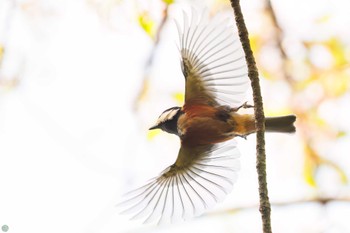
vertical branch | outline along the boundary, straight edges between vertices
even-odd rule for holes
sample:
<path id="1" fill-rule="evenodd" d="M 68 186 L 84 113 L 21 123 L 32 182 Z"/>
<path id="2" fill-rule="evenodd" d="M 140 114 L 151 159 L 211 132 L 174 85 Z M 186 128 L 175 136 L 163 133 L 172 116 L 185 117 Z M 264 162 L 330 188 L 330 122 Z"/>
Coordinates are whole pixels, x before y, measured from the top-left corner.
<path id="1" fill-rule="evenodd" d="M 265 3 L 265 7 L 268 12 L 275 30 L 274 40 L 275 40 L 278 51 L 279 50 L 282 62 L 282 70 L 284 77 L 288 83 L 292 86 L 293 86 L 293 79 L 291 75 L 288 71 L 289 70 L 287 62 L 288 61 L 288 57 L 286 52 L 283 46 L 283 30 L 280 25 L 279 23 L 273 7 L 270 0 L 266 0 Z"/>
<path id="2" fill-rule="evenodd" d="M 257 144 L 256 148 L 257 152 L 257 161 L 256 166 L 258 174 L 259 189 L 260 205 L 259 209 L 261 213 L 263 228 L 263 233 L 268 233 L 272 232 L 271 227 L 270 215 L 271 209 L 268 194 L 267 184 L 266 177 L 266 165 L 265 142 L 264 134 L 265 128 L 264 124 L 265 118 L 263 109 L 263 105 L 259 81 L 259 76 L 254 57 L 251 49 L 249 40 L 248 33 L 241 10 L 239 0 L 231 0 L 231 5 L 234 11 L 236 24 L 237 26 L 240 39 L 245 55 L 246 60 L 248 67 L 248 75 L 250 79 L 253 92 L 254 108 L 257 132 Z"/>
<path id="3" fill-rule="evenodd" d="M 155 36 L 154 39 L 153 47 L 147 60 L 145 66 L 144 71 L 143 82 L 140 90 L 139 91 L 134 103 L 133 109 L 136 111 L 138 108 L 140 102 L 143 97 L 146 93 L 148 88 L 149 76 L 152 65 L 153 67 L 153 62 L 155 57 L 156 51 L 158 47 L 160 39 L 161 34 L 163 30 L 165 24 L 168 19 L 168 14 L 169 4 L 166 4 L 164 9 L 163 10 L 162 15 L 162 19 L 159 25 Z"/>

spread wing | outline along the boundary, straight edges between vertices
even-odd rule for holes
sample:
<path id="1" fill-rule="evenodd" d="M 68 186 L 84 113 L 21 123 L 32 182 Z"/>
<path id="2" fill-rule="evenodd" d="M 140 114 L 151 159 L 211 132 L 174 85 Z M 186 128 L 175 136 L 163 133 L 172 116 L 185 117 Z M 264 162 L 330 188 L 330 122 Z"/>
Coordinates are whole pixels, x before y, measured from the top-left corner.
<path id="1" fill-rule="evenodd" d="M 202 213 L 206 209 L 212 206 L 223 199 L 231 190 L 239 169 L 239 163 L 238 159 L 239 155 L 235 141 L 230 141 L 210 146 L 193 147 L 189 148 L 181 146 L 176 162 L 171 166 L 166 169 L 157 177 L 152 179 L 145 185 L 127 194 L 128 199 L 118 206 L 126 208 L 122 213 L 129 214 L 133 214 L 132 219 L 144 218 L 144 222 L 149 222 L 158 221 L 158 223 L 171 222 L 175 222 L 179 220 L 184 220 Z"/>
<path id="2" fill-rule="evenodd" d="M 213 106 L 222 105 L 237 106 L 242 103 L 249 81 L 247 74 L 247 68 L 243 50 L 239 38 L 232 25 L 230 27 L 228 19 L 223 19 L 219 16 L 209 20 L 207 13 L 198 18 L 196 11 L 192 11 L 192 16 L 190 21 L 185 13 L 182 28 L 179 22 L 175 21 L 176 23 L 179 35 L 182 71 L 186 79 L 185 98 L 185 104 L 195 103 L 206 104 Z"/>

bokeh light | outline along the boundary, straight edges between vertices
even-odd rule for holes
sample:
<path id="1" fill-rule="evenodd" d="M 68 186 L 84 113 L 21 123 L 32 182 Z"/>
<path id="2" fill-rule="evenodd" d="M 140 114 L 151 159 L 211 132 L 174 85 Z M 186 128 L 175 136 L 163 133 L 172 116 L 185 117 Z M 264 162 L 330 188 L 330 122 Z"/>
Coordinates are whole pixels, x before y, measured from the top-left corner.
<path id="1" fill-rule="evenodd" d="M 170 107 L 183 104 L 184 79 L 180 67 L 180 58 L 176 45 L 177 37 L 174 19 L 182 17 L 182 12 L 193 6 L 200 9 L 208 8 L 211 14 L 225 14 L 233 20 L 233 13 L 229 1 L 219 0 L 196 1 L 174 0 L 128 0 L 0 0 L 0 226 L 8 226 L 8 232 L 192 232 L 261 232 L 261 221 L 258 208 L 258 189 L 255 165 L 255 136 L 251 135 L 247 140 L 237 139 L 241 153 L 241 171 L 233 191 L 224 201 L 202 216 L 180 224 L 162 226 L 146 225 L 119 214 L 116 206 L 124 193 L 157 175 L 175 161 L 180 143 L 177 137 L 158 131 L 148 132 L 148 128 L 154 123 L 161 112 Z M 266 134 L 267 169 L 269 194 L 272 205 L 272 227 L 275 232 L 340 233 L 350 232 L 350 189 L 349 185 L 350 167 L 349 147 L 350 143 L 350 91 L 350 36 L 348 28 L 350 21 L 348 0 L 272 1 L 240 1 L 260 74 L 264 107 L 267 117 L 293 113 L 297 115 L 297 133 L 292 135 Z M 252 101 L 250 91 L 246 100 Z"/>

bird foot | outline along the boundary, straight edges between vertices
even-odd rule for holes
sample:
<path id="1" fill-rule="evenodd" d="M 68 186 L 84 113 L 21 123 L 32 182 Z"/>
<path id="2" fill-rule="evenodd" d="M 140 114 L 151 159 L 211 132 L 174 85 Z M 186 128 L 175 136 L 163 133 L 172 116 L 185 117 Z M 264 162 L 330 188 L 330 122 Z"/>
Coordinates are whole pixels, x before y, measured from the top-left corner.
<path id="1" fill-rule="evenodd" d="M 247 135 L 235 135 L 242 138 L 246 140 L 247 140 Z"/>
<path id="2" fill-rule="evenodd" d="M 247 138 L 248 135 L 244 135 L 236 133 L 228 133 L 224 135 L 227 135 L 225 136 L 232 137 L 240 137 L 244 139 L 248 139 Z"/>
<path id="3" fill-rule="evenodd" d="M 240 106 L 235 108 L 232 108 L 232 111 L 236 112 L 240 109 L 242 108 L 246 109 L 249 108 L 253 108 L 254 106 L 249 104 L 246 102 L 244 103 Z"/>

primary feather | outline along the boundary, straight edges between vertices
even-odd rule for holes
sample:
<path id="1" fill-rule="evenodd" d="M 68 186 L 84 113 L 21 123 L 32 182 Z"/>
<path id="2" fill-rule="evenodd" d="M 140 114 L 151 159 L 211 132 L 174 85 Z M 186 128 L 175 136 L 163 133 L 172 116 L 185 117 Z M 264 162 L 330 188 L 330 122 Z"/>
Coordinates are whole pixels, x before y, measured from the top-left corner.
<path id="1" fill-rule="evenodd" d="M 180 23 L 176 21 L 179 37 L 180 52 L 182 60 L 181 62 L 182 70 L 186 80 L 185 100 L 185 104 L 207 104 L 212 106 L 227 105 L 234 107 L 241 105 L 249 83 L 247 72 L 247 68 L 243 50 L 237 34 L 227 18 L 223 19 L 220 15 L 210 20 L 206 12 L 199 19 L 195 10 L 193 11 L 190 23 L 188 17 L 184 12 L 183 28 Z"/>
<path id="2" fill-rule="evenodd" d="M 174 222 L 202 214 L 205 210 L 221 200 L 231 191 L 239 169 L 239 154 L 234 141 L 224 142 L 212 146 L 189 148 L 181 147 L 177 161 L 171 166 L 166 169 L 157 177 L 153 179 L 146 185 L 127 194 L 129 199 L 122 203 L 119 207 L 125 207 L 124 214 L 133 214 L 132 219 L 136 219 L 143 218 L 145 223 L 156 221 L 159 223 L 170 222 Z M 194 159 L 183 159 L 191 157 Z"/>
<path id="3" fill-rule="evenodd" d="M 119 206 L 125 208 L 124 213 L 133 215 L 133 219 L 143 218 L 145 222 L 157 221 L 161 223 L 187 219 L 200 214 L 206 209 L 221 201 L 232 189 L 239 167 L 239 153 L 235 141 L 231 140 L 221 143 L 207 145 L 190 143 L 182 133 L 187 132 L 179 132 L 178 134 L 182 140 L 177 159 L 174 164 L 165 169 L 159 176 L 152 179 L 144 186 L 129 193 L 127 200 Z M 237 106 L 241 104 L 248 85 L 247 69 L 242 48 L 237 35 L 233 28 L 229 26 L 228 20 L 217 17 L 210 20 L 207 14 L 198 17 L 196 11 L 192 11 L 192 16 L 190 20 L 185 13 L 183 23 L 175 22 L 178 28 L 182 70 L 186 80 L 185 105 L 189 110 L 191 105 L 201 105 L 217 107 L 222 105 Z M 160 125 L 172 120 L 177 120 L 179 109 L 171 108 L 162 113 L 156 125 Z"/>

